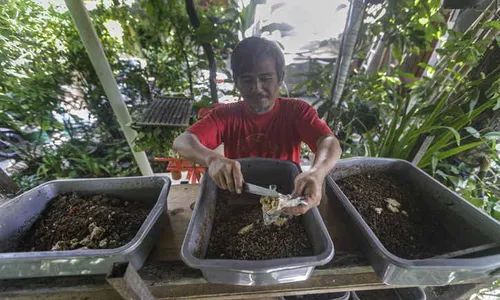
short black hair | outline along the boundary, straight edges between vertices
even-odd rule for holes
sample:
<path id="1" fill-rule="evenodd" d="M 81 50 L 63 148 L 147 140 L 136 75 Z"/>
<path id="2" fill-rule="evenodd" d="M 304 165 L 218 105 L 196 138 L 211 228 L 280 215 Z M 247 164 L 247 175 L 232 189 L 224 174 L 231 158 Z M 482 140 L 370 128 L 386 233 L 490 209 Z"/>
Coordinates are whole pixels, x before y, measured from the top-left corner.
<path id="1" fill-rule="evenodd" d="M 269 58 L 273 60 L 275 65 L 275 68 L 279 81 L 283 80 L 285 69 L 285 62 L 284 55 L 279 46 L 275 42 L 258 37 L 250 37 L 244 39 L 237 44 L 231 56 L 231 66 L 233 74 L 235 80 L 243 73 L 252 71 L 253 67 L 258 60 Z"/>

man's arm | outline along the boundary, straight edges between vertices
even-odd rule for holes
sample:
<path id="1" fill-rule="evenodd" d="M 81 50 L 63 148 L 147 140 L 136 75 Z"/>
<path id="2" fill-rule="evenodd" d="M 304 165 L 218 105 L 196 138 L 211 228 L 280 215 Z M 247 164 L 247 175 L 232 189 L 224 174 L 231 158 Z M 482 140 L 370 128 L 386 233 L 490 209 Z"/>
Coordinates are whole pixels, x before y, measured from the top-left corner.
<path id="1" fill-rule="evenodd" d="M 173 150 L 179 154 L 184 158 L 195 163 L 209 167 L 209 174 L 220 188 L 240 193 L 242 192 L 243 178 L 240 165 L 237 161 L 225 158 L 224 156 L 204 146 L 195 134 L 188 131 L 182 134 L 175 139 L 173 145 Z"/>
<path id="2" fill-rule="evenodd" d="M 307 172 L 298 175 L 295 180 L 295 185 L 294 196 L 305 196 L 309 205 L 296 207 L 288 209 L 289 214 L 300 215 L 306 213 L 311 208 L 319 205 L 322 197 L 322 190 L 324 179 L 333 168 L 338 160 L 339 160 L 342 152 L 338 139 L 332 135 L 325 135 L 318 138 L 316 155 L 311 169 Z"/>
<path id="3" fill-rule="evenodd" d="M 319 138 L 317 144 L 318 147 L 313 164 L 310 170 L 310 172 L 316 173 L 324 178 L 332 170 L 336 163 L 340 158 L 342 151 L 338 139 L 333 135 L 326 135 Z"/>

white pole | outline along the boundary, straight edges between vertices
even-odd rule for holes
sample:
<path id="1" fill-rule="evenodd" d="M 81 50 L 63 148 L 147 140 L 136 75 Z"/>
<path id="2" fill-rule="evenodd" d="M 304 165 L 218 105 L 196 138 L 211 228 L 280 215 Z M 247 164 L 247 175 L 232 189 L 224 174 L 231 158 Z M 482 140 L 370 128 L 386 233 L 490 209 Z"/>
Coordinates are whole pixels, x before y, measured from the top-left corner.
<path id="1" fill-rule="evenodd" d="M 84 45 L 96 72 L 99 78 L 122 130 L 143 176 L 152 175 L 153 173 L 145 152 L 135 152 L 133 149 L 133 142 L 138 133 L 130 127 L 132 120 L 127 108 L 123 100 L 117 84 L 108 61 L 103 50 L 100 39 L 98 37 L 82 0 L 65 0 L 67 6 L 70 12 L 79 33 L 81 39 Z"/>

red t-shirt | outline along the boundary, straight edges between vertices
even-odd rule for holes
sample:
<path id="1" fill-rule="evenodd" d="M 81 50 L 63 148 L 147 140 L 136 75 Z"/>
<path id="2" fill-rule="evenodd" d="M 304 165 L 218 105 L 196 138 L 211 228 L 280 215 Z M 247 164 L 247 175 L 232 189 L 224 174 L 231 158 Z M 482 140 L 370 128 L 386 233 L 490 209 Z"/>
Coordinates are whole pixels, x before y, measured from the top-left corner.
<path id="1" fill-rule="evenodd" d="M 319 118 L 316 110 L 304 101 L 294 99 L 278 98 L 272 111 L 262 114 L 255 114 L 242 102 L 228 104 L 217 106 L 205 117 L 191 126 L 188 130 L 196 135 L 204 146 L 213 150 L 223 143 L 226 158 L 234 159 L 248 157 L 259 157 L 270 158 L 300 162 L 301 142 L 305 142 L 315 153 L 317 149 L 316 142 L 321 136 L 333 134 L 325 122 Z"/>

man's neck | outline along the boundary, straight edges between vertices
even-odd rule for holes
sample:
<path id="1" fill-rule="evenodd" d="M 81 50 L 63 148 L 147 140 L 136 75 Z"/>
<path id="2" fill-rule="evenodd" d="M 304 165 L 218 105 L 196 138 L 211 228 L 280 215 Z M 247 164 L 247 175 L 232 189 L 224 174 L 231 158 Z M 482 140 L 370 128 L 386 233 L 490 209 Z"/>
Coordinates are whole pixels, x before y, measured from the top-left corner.
<path id="1" fill-rule="evenodd" d="M 265 107 L 253 107 L 247 104 L 246 105 L 251 112 L 255 114 L 264 114 L 269 112 L 272 111 L 276 104 L 277 98 L 276 100 L 271 106 Z"/>

